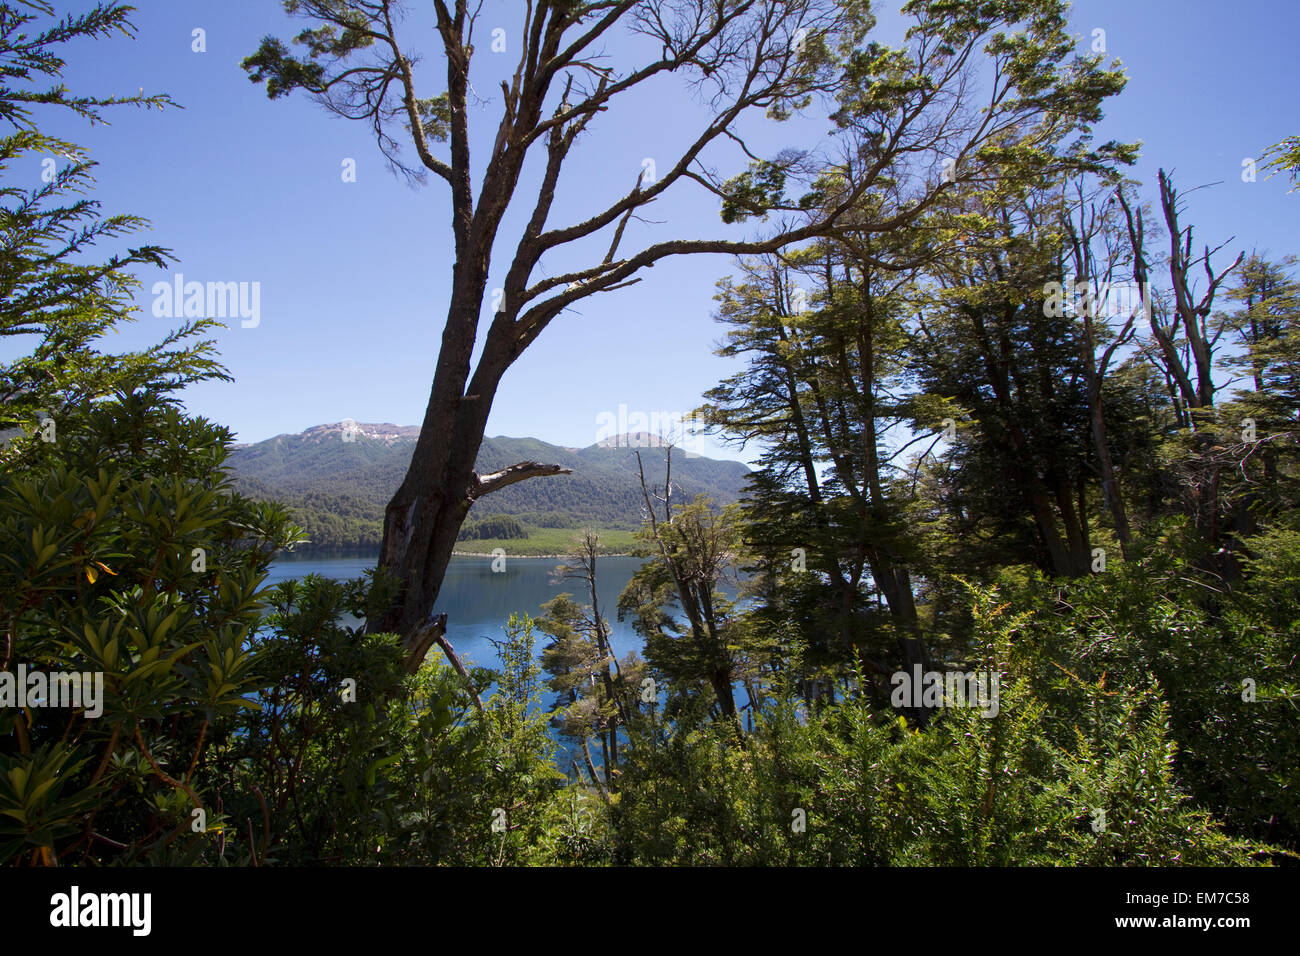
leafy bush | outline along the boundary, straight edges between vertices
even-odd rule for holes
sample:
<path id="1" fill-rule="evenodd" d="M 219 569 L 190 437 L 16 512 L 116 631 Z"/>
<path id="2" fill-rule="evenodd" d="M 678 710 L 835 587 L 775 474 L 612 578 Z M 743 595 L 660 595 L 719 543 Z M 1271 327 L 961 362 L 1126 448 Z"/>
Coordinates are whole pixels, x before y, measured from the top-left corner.
<path id="1" fill-rule="evenodd" d="M 233 492 L 221 467 L 231 436 L 227 430 L 182 414 L 158 393 L 143 392 L 60 414 L 50 443 L 32 437 L 17 443 L 8 469 L 0 474 L 0 610 L 9 630 L 1 670 L 100 675 L 103 691 L 97 717 L 88 706 L 0 709 L 0 777 L 10 782 L 0 795 L 0 857 L 7 860 L 176 862 L 189 858 L 204 837 L 193 830 L 204 813 L 209 829 L 222 826 L 222 811 L 212 800 L 211 750 L 257 686 L 256 658 L 246 642 L 260 615 L 257 590 L 276 551 L 297 537 L 284 512 L 273 505 L 249 502 Z"/>

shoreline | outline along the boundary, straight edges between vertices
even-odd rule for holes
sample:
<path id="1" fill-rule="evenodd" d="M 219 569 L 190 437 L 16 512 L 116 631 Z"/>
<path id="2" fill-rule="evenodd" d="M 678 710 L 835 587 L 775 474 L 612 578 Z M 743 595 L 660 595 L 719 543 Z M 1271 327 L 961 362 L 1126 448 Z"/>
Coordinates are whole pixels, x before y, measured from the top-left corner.
<path id="1" fill-rule="evenodd" d="M 306 559 L 336 557 L 368 557 L 367 554 L 347 552 L 343 553 L 325 549 L 316 552 L 308 551 L 299 551 L 283 552 L 279 559 L 288 556 Z M 514 554 L 507 550 L 506 557 L 512 559 L 530 558 L 561 559 L 568 557 L 568 553 L 518 554 Z M 452 557 L 477 557 L 491 559 L 495 556 L 489 551 L 467 551 L 453 550 Z M 596 557 L 635 557 L 636 555 L 625 552 L 602 552 Z"/>
<path id="2" fill-rule="evenodd" d="M 512 554 L 507 550 L 506 557 L 515 559 L 524 558 L 537 558 L 560 559 L 568 557 L 568 554 Z M 453 551 L 452 556 L 493 558 L 492 552 L 481 552 Z M 622 552 L 614 552 L 606 553 L 602 552 L 596 557 L 635 557 L 631 554 Z"/>

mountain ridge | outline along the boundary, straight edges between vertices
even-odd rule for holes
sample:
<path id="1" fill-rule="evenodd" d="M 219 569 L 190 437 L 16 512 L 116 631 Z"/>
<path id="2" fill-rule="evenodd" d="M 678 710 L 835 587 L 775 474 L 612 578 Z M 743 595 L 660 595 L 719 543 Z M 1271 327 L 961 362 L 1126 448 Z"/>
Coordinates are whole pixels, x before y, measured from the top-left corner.
<path id="1" fill-rule="evenodd" d="M 312 426 L 299 433 L 286 433 L 258 442 L 233 445 L 228 463 L 238 490 L 252 498 L 278 500 L 291 508 L 317 548 L 377 548 L 381 538 L 383 510 L 405 475 L 420 429 L 414 426 L 346 421 Z M 644 507 L 635 452 L 663 450 L 664 440 L 647 432 L 609 437 L 584 448 L 567 448 L 530 437 L 497 436 L 483 440 L 476 467 L 481 474 L 500 470 L 521 461 L 535 460 L 571 468 L 571 474 L 535 478 L 506 487 L 477 501 L 465 525 L 492 516 L 508 515 L 530 529 L 590 527 L 631 530 L 640 526 Z M 738 499 L 751 471 L 744 463 L 686 454 L 673 455 L 672 494 L 675 501 L 688 501 L 703 493 L 722 506 Z M 663 485 L 663 461 L 644 461 L 647 483 Z"/>

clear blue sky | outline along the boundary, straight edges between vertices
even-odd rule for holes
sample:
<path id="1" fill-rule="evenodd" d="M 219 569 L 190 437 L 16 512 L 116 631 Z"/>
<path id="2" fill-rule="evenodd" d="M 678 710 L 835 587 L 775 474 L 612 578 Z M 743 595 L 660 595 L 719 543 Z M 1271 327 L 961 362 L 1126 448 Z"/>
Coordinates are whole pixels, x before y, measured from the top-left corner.
<path id="1" fill-rule="evenodd" d="M 184 110 L 112 110 L 106 127 L 63 120 L 47 128 L 85 146 L 99 163 L 96 194 L 107 212 L 130 212 L 152 220 L 152 232 L 131 238 L 172 248 L 186 280 L 260 282 L 262 315 L 258 328 L 241 328 L 237 319 L 218 337 L 222 356 L 236 382 L 196 385 L 185 394 L 190 410 L 230 426 L 246 442 L 341 419 L 417 424 L 422 420 L 445 314 L 451 259 L 445 182 L 414 189 L 389 173 L 366 126 L 330 115 L 301 95 L 273 102 L 238 67 L 266 32 L 289 38 L 302 24 L 285 18 L 278 0 L 140 1 L 135 40 L 83 41 L 68 49 L 70 89 L 100 93 L 168 92 Z M 1300 197 L 1282 176 L 1243 184 L 1240 163 L 1300 128 L 1294 46 L 1300 24 L 1298 0 L 1078 0 L 1071 23 L 1085 50 L 1096 27 L 1106 30 L 1107 54 L 1120 59 L 1131 76 L 1127 90 L 1109 103 L 1100 135 L 1145 143 L 1136 176 L 1151 185 L 1159 166 L 1174 170 L 1200 241 L 1224 241 L 1278 255 L 1300 251 L 1294 228 Z M 686 411 L 735 366 L 710 354 L 722 330 L 712 319 L 714 283 L 732 267 L 725 256 L 662 261 L 631 289 L 590 299 L 558 318 L 508 373 L 497 396 L 487 434 L 530 435 L 563 445 L 584 446 L 594 442 L 597 416 L 625 404 L 635 410 Z M 598 118 L 565 173 L 551 223 L 576 222 L 628 190 L 646 157 L 666 166 L 704 114 L 672 76 Z M 481 132 L 493 133 L 500 106 L 499 81 L 514 67 L 517 0 L 486 0 L 471 80 L 484 101 L 474 118 Z M 687 186 L 650 210 L 657 223 L 629 228 L 624 249 L 675 236 L 745 236 L 758 227 L 721 225 L 714 198 Z M 808 118 L 781 126 L 752 123 L 758 151 L 815 146 L 827 124 Z M 426 56 L 420 75 L 427 97 L 441 91 L 441 64 L 423 0 L 411 0 L 410 35 Z M 173 275 L 144 271 L 139 319 L 107 347 L 137 347 L 156 340 L 172 321 L 152 316 L 150 285 Z M 894 4 L 882 4 L 878 35 L 888 42 L 900 37 Z M 488 30 L 507 27 L 507 55 L 490 53 Z M 206 53 L 191 52 L 194 28 L 206 30 Z M 725 172 L 742 168 L 732 153 L 713 157 Z M 342 162 L 356 159 L 357 182 L 342 182 Z M 543 260 L 549 273 L 565 271 L 571 262 Z M 493 273 L 503 273 L 506 261 L 499 246 Z M 61 9 L 80 10 L 91 4 L 64 1 Z"/>

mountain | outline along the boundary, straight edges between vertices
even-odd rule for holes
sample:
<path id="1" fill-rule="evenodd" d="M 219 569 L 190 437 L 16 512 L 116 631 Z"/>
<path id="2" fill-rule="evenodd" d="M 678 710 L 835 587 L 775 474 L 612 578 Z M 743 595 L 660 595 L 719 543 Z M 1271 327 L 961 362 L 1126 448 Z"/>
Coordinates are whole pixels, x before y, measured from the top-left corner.
<path id="1" fill-rule="evenodd" d="M 383 509 L 406 473 L 419 433 L 419 427 L 364 423 L 339 423 L 314 426 L 299 434 L 284 434 L 258 443 L 233 446 L 228 462 L 240 491 L 254 498 L 275 499 L 292 508 L 316 547 L 376 549 L 381 541 Z M 509 515 L 529 529 L 594 527 L 631 530 L 641 526 L 643 505 L 635 451 L 641 450 L 648 484 L 662 486 L 664 467 L 657 437 L 636 433 L 606 440 L 585 448 L 563 448 L 533 438 L 485 437 L 476 466 L 482 475 L 528 459 L 571 467 L 573 474 L 529 479 L 483 497 L 473 507 L 466 526 L 490 516 Z M 721 506 L 738 499 L 750 471 L 743 463 L 692 456 L 675 449 L 672 476 L 674 501 L 687 502 L 704 493 Z"/>

